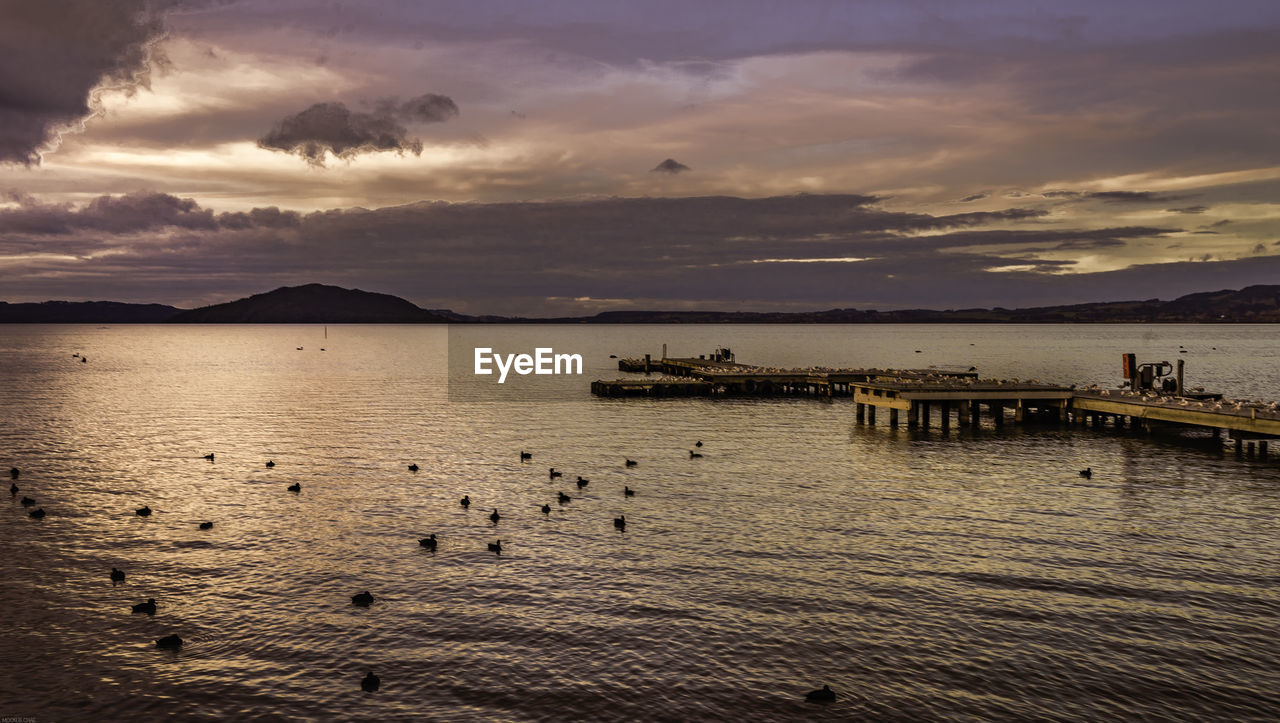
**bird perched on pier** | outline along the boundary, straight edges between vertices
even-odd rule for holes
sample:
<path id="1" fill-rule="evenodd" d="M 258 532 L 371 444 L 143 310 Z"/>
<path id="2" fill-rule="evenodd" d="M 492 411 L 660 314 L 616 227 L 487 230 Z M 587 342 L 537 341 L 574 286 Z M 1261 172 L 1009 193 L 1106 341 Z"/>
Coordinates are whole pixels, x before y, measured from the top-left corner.
<path id="1" fill-rule="evenodd" d="M 464 496 L 460 501 L 460 505 L 467 509 L 471 503 L 468 495 L 464 495 Z"/>
<path id="2" fill-rule="evenodd" d="M 689 455 L 691 459 L 696 458 L 701 458 L 703 455 L 692 450 L 690 450 Z"/>
<path id="3" fill-rule="evenodd" d="M 147 506 L 135 509 L 135 515 L 142 517 L 150 516 L 152 514 L 152 510 Z"/>
<path id="4" fill-rule="evenodd" d="M 1090 467 L 1079 471 L 1079 476 L 1088 479 L 1092 477 L 1092 471 Z"/>
<path id="5" fill-rule="evenodd" d="M 524 451 L 520 451 L 520 457 L 521 461 L 530 460 L 532 459 L 532 454 Z"/>
<path id="6" fill-rule="evenodd" d="M 589 480 L 585 479 L 578 475 L 576 483 L 578 488 L 581 489 L 589 484 Z"/>
<path id="7" fill-rule="evenodd" d="M 182 638 L 176 634 L 172 634 L 155 640 L 157 648 L 176 649 L 181 648 L 184 642 Z"/>
<path id="8" fill-rule="evenodd" d="M 419 539 L 420 546 L 433 550 L 437 549 L 437 542 L 436 535 L 433 533 L 426 538 Z"/>
<path id="9" fill-rule="evenodd" d="M 117 568 L 113 567 L 111 572 L 110 577 L 113 583 L 122 582 L 125 580 L 125 573 Z"/>
<path id="10" fill-rule="evenodd" d="M 373 597 L 367 590 L 356 594 L 351 597 L 352 603 L 357 606 L 366 607 L 370 605 L 374 600 Z"/>
<path id="11" fill-rule="evenodd" d="M 145 602 L 132 605 L 132 612 L 145 614 L 154 615 L 156 611 L 156 604 L 154 598 L 150 598 Z"/>
<path id="12" fill-rule="evenodd" d="M 297 493 L 300 493 L 301 488 L 300 483 L 295 483 L 288 486 L 286 490 Z"/>
<path id="13" fill-rule="evenodd" d="M 626 524 L 625 515 L 620 515 L 620 517 L 613 520 L 614 527 L 620 530 L 625 530 Z"/>
<path id="14" fill-rule="evenodd" d="M 631 497 L 635 495 L 635 491 L 628 486 L 624 486 L 624 497 Z"/>
<path id="15" fill-rule="evenodd" d="M 836 701 L 836 696 L 829 686 L 824 684 L 821 689 L 808 692 L 805 697 L 806 702 L 815 703 L 827 703 Z"/>
<path id="16" fill-rule="evenodd" d="M 416 472 L 419 471 L 419 466 L 415 463 L 408 465 L 408 470 L 412 472 Z"/>
<path id="17" fill-rule="evenodd" d="M 495 524 L 499 521 L 501 517 L 495 507 L 489 517 L 489 519 Z"/>
<path id="18" fill-rule="evenodd" d="M 558 502 L 562 504 L 570 501 L 571 497 L 566 494 L 562 492 L 558 492 Z"/>
<path id="19" fill-rule="evenodd" d="M 563 476 L 561 472 L 556 471 L 555 468 L 549 468 L 549 478 L 553 479 L 558 478 Z"/>
<path id="20" fill-rule="evenodd" d="M 212 529 L 213 523 L 209 521 L 199 523 L 199 530 L 207 530 Z"/>
<path id="21" fill-rule="evenodd" d="M 627 458 L 625 460 L 625 467 L 632 467 L 637 466 L 638 463 L 634 460 Z"/>
<path id="22" fill-rule="evenodd" d="M 488 543 L 488 550 L 496 553 L 500 554 L 502 550 L 501 542 L 499 538 L 495 543 Z"/>
<path id="23" fill-rule="evenodd" d="M 376 692 L 380 686 L 380 678 L 371 671 L 369 671 L 365 677 L 361 681 L 361 688 L 366 692 Z"/>

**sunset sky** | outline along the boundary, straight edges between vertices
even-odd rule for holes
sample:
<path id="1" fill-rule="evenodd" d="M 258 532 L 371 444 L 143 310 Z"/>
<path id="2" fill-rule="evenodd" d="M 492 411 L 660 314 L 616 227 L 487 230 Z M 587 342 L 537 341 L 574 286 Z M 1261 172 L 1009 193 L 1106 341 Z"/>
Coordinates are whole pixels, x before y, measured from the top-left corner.
<path id="1" fill-rule="evenodd" d="M 1038 2 L 1029 0 L 820 2 L 320 2 L 255 0 L 191 2 L 0 2 L 0 301 L 108 299 L 192 306 L 317 281 L 395 294 L 429 308 L 496 314 L 583 314 L 619 308 L 735 310 L 1015 306 L 1173 296 L 1280 281 L 1280 2 Z"/>

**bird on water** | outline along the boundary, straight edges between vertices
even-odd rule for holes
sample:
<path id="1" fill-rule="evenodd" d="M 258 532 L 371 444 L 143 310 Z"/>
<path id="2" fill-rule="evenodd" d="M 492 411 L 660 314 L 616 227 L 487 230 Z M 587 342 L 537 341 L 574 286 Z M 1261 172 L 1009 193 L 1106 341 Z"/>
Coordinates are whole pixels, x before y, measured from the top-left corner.
<path id="1" fill-rule="evenodd" d="M 207 453 L 209 454 L 204 455 L 204 459 L 211 461 L 215 461 L 215 454 L 213 453 Z"/>
<path id="2" fill-rule="evenodd" d="M 1079 471 L 1079 476 L 1083 477 L 1087 479 L 1092 478 L 1092 471 L 1090 467 Z"/>
<path id="3" fill-rule="evenodd" d="M 555 478 L 562 477 L 562 473 L 555 470 L 555 468 L 550 468 L 549 473 L 549 477 L 553 479 Z"/>
<path id="4" fill-rule="evenodd" d="M 157 648 L 178 649 L 183 645 L 183 639 L 176 634 L 172 634 L 155 640 Z"/>
<path id="5" fill-rule="evenodd" d="M 11 496 L 16 494 L 19 490 L 19 487 L 15 484 L 11 484 L 10 488 Z"/>
<path id="6" fill-rule="evenodd" d="M 43 519 L 46 514 L 45 510 L 43 508 L 39 508 L 34 510 L 29 513 L 29 517 L 36 519 Z"/>
<path id="7" fill-rule="evenodd" d="M 548 504 L 544 504 L 541 508 L 541 512 L 544 514 L 548 514 L 551 510 L 550 505 Z"/>
<path id="8" fill-rule="evenodd" d="M 461 506 L 465 508 L 469 507 L 471 503 L 468 495 L 464 495 L 464 496 L 460 501 Z"/>
<path id="9" fill-rule="evenodd" d="M 123 582 L 125 579 L 125 573 L 117 568 L 113 567 L 111 572 L 110 577 L 113 583 L 118 582 Z"/>
<path id="10" fill-rule="evenodd" d="M 437 544 L 436 535 L 433 533 L 426 538 L 419 539 L 420 546 L 433 550 L 437 549 Z"/>
<path id="11" fill-rule="evenodd" d="M 9 470 L 11 478 L 16 480 L 20 475 L 20 469 L 14 467 Z"/>
<path id="12" fill-rule="evenodd" d="M 571 497 L 566 494 L 562 492 L 558 492 L 558 502 L 562 504 L 570 501 Z"/>
<path id="13" fill-rule="evenodd" d="M 811 691 L 806 694 L 805 698 L 807 702 L 816 703 L 826 703 L 835 701 L 836 695 L 829 686 L 824 684 L 822 689 Z"/>
<path id="14" fill-rule="evenodd" d="M 585 479 L 578 475 L 576 483 L 578 488 L 581 489 L 589 484 L 589 480 Z"/>
<path id="15" fill-rule="evenodd" d="M 624 486 L 624 497 L 631 497 L 635 495 L 635 491 L 628 486 Z"/>
<path id="16" fill-rule="evenodd" d="M 135 515 L 142 517 L 150 516 L 152 514 L 152 510 L 147 506 L 135 509 Z"/>
<path id="17" fill-rule="evenodd" d="M 274 461 L 270 460 L 264 465 L 268 468 L 273 468 L 275 465 Z"/>
<path id="18" fill-rule="evenodd" d="M 698 440 L 695 444 L 696 447 L 700 448 L 703 446 L 703 442 L 700 440 Z"/>
<path id="19" fill-rule="evenodd" d="M 625 530 L 626 524 L 625 515 L 621 515 L 619 518 L 615 518 L 613 522 L 615 528 L 621 530 Z"/>
<path id="20" fill-rule="evenodd" d="M 489 518 L 493 523 L 497 523 L 501 517 L 495 507 L 489 517 Z"/>
<path id="21" fill-rule="evenodd" d="M 354 605 L 365 607 L 369 606 L 374 601 L 373 597 L 367 590 L 353 595 L 351 599 Z"/>
<path id="22" fill-rule="evenodd" d="M 532 460 L 532 454 L 521 450 L 520 454 L 520 458 L 522 461 L 527 460 Z"/>
<path id="23" fill-rule="evenodd" d="M 213 523 L 209 521 L 199 523 L 199 529 L 203 530 L 207 530 L 212 529 Z"/>
<path id="24" fill-rule="evenodd" d="M 500 554 L 502 550 L 501 542 L 499 538 L 495 543 L 488 543 L 488 550 Z"/>
<path id="25" fill-rule="evenodd" d="M 361 688 L 367 692 L 374 692 L 378 690 L 380 686 L 380 678 L 371 671 L 370 670 L 361 682 Z"/>
<path id="26" fill-rule="evenodd" d="M 625 467 L 632 467 L 637 466 L 638 463 L 636 461 L 626 457 L 625 462 Z"/>
<path id="27" fill-rule="evenodd" d="M 21 501 L 21 503 L 24 507 L 28 507 L 34 505 L 36 501 L 29 497 L 24 496 Z"/>
<path id="28" fill-rule="evenodd" d="M 295 483 L 287 487 L 287 490 L 296 493 L 300 493 L 301 488 L 300 483 Z"/>
<path id="29" fill-rule="evenodd" d="M 701 458 L 703 455 L 692 450 L 690 450 L 689 453 L 691 459 L 696 458 Z"/>
<path id="30" fill-rule="evenodd" d="M 151 615 L 155 615 L 157 607 L 154 598 L 150 598 L 145 602 L 132 605 L 132 613 L 141 613 Z"/>
<path id="31" fill-rule="evenodd" d="M 408 465 L 408 470 L 412 472 L 415 472 L 419 470 L 419 466 L 415 463 Z"/>

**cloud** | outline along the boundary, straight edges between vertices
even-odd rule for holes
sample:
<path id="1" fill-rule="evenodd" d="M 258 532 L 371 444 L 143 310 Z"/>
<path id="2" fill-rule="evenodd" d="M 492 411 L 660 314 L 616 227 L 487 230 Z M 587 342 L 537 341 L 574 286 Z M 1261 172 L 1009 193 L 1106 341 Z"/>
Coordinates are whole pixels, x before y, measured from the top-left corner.
<path id="1" fill-rule="evenodd" d="M 42 153 L 58 146 L 61 133 L 75 128 L 98 110 L 97 93 L 105 88 L 127 90 L 146 85 L 156 43 L 163 35 L 162 11 L 165 4 L 135 0 L 104 2 L 97 0 L 62 0 L 58 2 L 5 2 L 0 33 L 0 43 L 4 56 L 0 68 L 0 163 L 39 165 Z"/>
<path id="2" fill-rule="evenodd" d="M 1150 191 L 1088 191 L 1052 190 L 1041 194 L 1044 198 L 1079 200 L 1099 200 L 1108 203 L 1130 203 L 1163 202 L 1183 199 L 1189 196 L 1181 195 L 1163 194 Z M 1181 209 L 1168 209 L 1172 211 L 1197 213 L 1200 211 L 1185 211 Z M 1202 209 L 1205 207 L 1188 207 Z"/>
<path id="3" fill-rule="evenodd" d="M 959 199 L 959 202 L 963 203 L 967 203 L 976 201 L 984 199 L 988 197 L 988 194 L 984 193 L 975 193 L 977 194 L 972 194 Z"/>
<path id="4" fill-rule="evenodd" d="M 165 193 L 144 192 L 114 196 L 101 196 L 78 208 L 69 204 L 43 204 L 30 196 L 10 191 L 6 196 L 19 205 L 13 208 L 0 209 L 0 233 L 7 236 L 18 235 L 47 236 L 67 235 L 82 231 L 91 231 L 109 234 L 128 234 L 165 228 L 210 231 L 220 229 L 281 229 L 299 226 L 300 214 L 272 207 L 252 209 L 248 212 L 214 214 L 212 210 L 202 208 L 192 199 L 183 199 Z"/>
<path id="5" fill-rule="evenodd" d="M 438 123 L 459 115 L 457 105 L 448 97 L 435 94 L 425 94 L 400 103 L 393 99 L 380 100 L 371 113 L 350 110 L 340 102 L 318 103 L 296 114 L 284 118 L 267 134 L 258 140 L 259 147 L 296 154 L 314 166 L 323 166 L 327 152 L 346 161 L 362 153 L 388 151 L 420 155 L 423 147 L 421 140 L 408 137 L 408 129 L 400 122 Z"/>
<path id="6" fill-rule="evenodd" d="M 672 175 L 691 170 L 690 167 L 671 158 L 667 158 L 652 169 L 651 172 L 658 172 L 667 173 Z"/>
<path id="7" fill-rule="evenodd" d="M 1199 205 L 1177 208 L 1169 208 L 1165 210 L 1168 212 L 1186 214 L 1201 214 L 1209 210 L 1209 206 Z"/>

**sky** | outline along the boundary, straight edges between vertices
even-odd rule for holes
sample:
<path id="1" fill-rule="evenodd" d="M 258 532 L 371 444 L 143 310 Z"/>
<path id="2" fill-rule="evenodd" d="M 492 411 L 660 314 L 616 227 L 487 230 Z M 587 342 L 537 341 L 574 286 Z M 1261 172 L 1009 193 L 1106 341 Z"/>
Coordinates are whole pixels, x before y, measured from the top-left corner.
<path id="1" fill-rule="evenodd" d="M 0 0 L 0 301 L 110 300 L 196 306 L 313 281 L 400 295 L 424 307 L 478 314 L 573 315 L 620 309 L 783 310 L 1012 307 L 1148 298 L 1280 282 L 1280 4 L 1271 0 L 1048 3 L 1035 0 L 940 0 L 668 2 L 530 1 L 309 2 L 298 0 Z"/>

